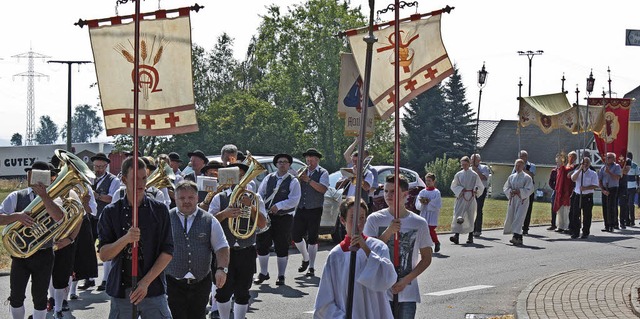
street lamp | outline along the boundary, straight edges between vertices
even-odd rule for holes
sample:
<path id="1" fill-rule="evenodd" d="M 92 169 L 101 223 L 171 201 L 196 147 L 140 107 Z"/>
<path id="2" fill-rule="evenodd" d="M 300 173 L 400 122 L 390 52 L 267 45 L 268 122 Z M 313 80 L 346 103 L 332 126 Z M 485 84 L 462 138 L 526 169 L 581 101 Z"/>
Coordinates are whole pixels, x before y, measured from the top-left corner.
<path id="1" fill-rule="evenodd" d="M 527 50 L 529 51 L 517 51 L 517 53 L 521 56 L 527 56 L 527 57 L 529 61 L 529 96 L 531 96 L 531 74 L 532 64 L 532 60 L 535 55 L 541 55 L 545 52 L 543 50 L 539 50 L 535 51 Z"/>
<path id="2" fill-rule="evenodd" d="M 478 77 L 479 97 L 478 108 L 476 124 L 475 141 L 475 146 L 476 152 L 477 154 L 478 146 L 478 139 L 479 123 L 479 119 L 481 103 L 482 91 L 485 85 L 486 85 L 486 81 L 488 73 L 485 68 L 485 64 L 483 61 L 483 65 L 481 69 L 481 70 L 478 71 Z"/>
<path id="3" fill-rule="evenodd" d="M 589 96 L 593 91 L 595 80 L 594 76 L 593 78 L 592 69 L 589 76 L 586 80 L 587 81 L 586 88 L 586 89 Z"/>

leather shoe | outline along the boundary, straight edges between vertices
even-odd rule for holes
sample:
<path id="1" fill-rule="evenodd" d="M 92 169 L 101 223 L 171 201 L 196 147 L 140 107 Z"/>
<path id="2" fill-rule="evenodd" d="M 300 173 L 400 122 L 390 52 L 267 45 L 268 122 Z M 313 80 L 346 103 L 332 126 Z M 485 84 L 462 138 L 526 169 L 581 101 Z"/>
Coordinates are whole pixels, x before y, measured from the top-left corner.
<path id="1" fill-rule="evenodd" d="M 98 291 L 102 291 L 106 290 L 106 281 L 102 281 L 102 283 L 95 289 Z"/>
<path id="2" fill-rule="evenodd" d="M 620 228 L 620 229 L 624 229 L 622 230 L 626 229 L 626 226 L 625 225 L 621 225 Z"/>
<path id="3" fill-rule="evenodd" d="M 436 243 L 435 246 L 434 252 L 438 253 L 440 250 L 440 243 Z"/>
<path id="4" fill-rule="evenodd" d="M 307 269 L 309 265 L 309 261 L 302 261 L 302 265 L 298 268 L 298 272 L 302 273 L 303 272 Z"/>
<path id="5" fill-rule="evenodd" d="M 609 232 L 609 228 L 608 227 L 600 230 L 603 232 Z"/>
<path id="6" fill-rule="evenodd" d="M 78 295 L 76 294 L 70 294 L 70 299 L 72 300 L 76 300 L 78 299 Z"/>
<path id="7" fill-rule="evenodd" d="M 528 235 L 528 230 L 523 230 L 522 233 L 522 235 Z"/>
<path id="8" fill-rule="evenodd" d="M 576 234 L 572 234 L 574 235 L 571 235 L 572 240 L 573 239 L 576 239 L 580 236 Z"/>
<path id="9" fill-rule="evenodd" d="M 265 280 L 269 280 L 270 278 L 269 274 L 264 275 L 261 273 L 259 273 L 257 278 L 254 280 L 254 284 L 262 284 Z"/>
<path id="10" fill-rule="evenodd" d="M 453 242 L 455 244 L 459 244 L 459 237 L 454 235 L 455 236 L 452 236 L 449 238 L 451 242 Z"/>
<path id="11" fill-rule="evenodd" d="M 557 227 L 553 225 L 549 227 L 548 226 L 547 230 L 551 231 L 556 229 Z"/>
<path id="12" fill-rule="evenodd" d="M 479 232 L 473 232 L 473 237 L 477 237 L 476 238 L 481 236 L 481 232 L 477 231 Z"/>
<path id="13" fill-rule="evenodd" d="M 468 238 L 466 242 L 468 244 L 472 244 L 474 242 L 472 234 L 469 234 Z"/>
<path id="14" fill-rule="evenodd" d="M 285 277 L 283 276 L 278 276 L 278 278 L 276 282 L 276 285 L 280 286 L 285 284 Z"/>
<path id="15" fill-rule="evenodd" d="M 315 275 L 315 269 L 313 268 L 309 268 L 306 274 L 306 277 L 314 277 Z"/>
<path id="16" fill-rule="evenodd" d="M 589 234 L 584 234 L 584 232 L 580 238 L 583 239 L 587 239 L 589 236 Z"/>
<path id="17" fill-rule="evenodd" d="M 88 279 L 84 280 L 83 284 L 78 286 L 77 288 L 81 290 L 86 290 L 91 287 L 94 287 L 95 285 L 95 281 L 93 280 Z"/>

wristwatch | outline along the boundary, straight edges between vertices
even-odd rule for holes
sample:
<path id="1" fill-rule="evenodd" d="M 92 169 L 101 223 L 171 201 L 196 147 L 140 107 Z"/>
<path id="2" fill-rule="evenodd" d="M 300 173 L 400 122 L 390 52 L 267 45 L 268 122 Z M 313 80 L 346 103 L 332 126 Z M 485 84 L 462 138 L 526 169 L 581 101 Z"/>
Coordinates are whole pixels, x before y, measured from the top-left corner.
<path id="1" fill-rule="evenodd" d="M 226 267 L 217 267 L 216 270 L 220 270 L 224 272 L 226 275 L 228 272 L 228 268 Z"/>

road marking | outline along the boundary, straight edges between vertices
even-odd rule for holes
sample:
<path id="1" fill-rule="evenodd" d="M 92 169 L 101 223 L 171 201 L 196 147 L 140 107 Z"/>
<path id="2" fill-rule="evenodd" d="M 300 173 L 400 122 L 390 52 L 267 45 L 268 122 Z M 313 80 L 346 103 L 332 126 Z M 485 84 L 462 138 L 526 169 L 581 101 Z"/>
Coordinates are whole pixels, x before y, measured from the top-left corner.
<path id="1" fill-rule="evenodd" d="M 489 288 L 493 288 L 495 286 L 485 285 L 478 285 L 474 286 L 471 286 L 454 289 L 441 291 L 437 292 L 427 293 L 423 295 L 440 296 L 459 293 L 464 292 L 477 290 Z"/>

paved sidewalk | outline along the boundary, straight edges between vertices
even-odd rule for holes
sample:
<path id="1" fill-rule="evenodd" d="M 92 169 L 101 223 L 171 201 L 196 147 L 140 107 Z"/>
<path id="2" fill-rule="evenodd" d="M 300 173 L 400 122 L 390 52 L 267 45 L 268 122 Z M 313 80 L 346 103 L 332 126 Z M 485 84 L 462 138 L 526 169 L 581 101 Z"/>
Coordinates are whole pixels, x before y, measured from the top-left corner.
<path id="1" fill-rule="evenodd" d="M 517 318 L 522 319 L 553 318 L 639 318 L 633 311 L 630 295 L 633 287 L 640 285 L 640 261 L 615 266 L 603 269 L 578 269 L 561 273 L 540 279 L 532 283 L 520 293 L 517 302 Z"/>

